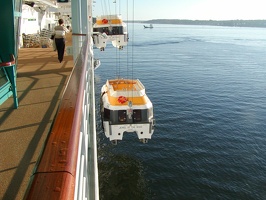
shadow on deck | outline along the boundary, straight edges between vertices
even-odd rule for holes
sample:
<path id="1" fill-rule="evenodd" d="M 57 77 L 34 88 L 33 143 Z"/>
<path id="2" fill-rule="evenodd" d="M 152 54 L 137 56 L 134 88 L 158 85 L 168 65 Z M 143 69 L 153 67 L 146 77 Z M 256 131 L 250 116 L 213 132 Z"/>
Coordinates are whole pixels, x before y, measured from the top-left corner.
<path id="1" fill-rule="evenodd" d="M 19 106 L 17 110 L 13 108 L 13 99 L 10 98 L 0 106 L 0 178 L 1 182 L 0 193 L 0 199 L 6 200 L 15 199 L 22 199 L 27 188 L 31 176 L 49 130 L 65 86 L 74 64 L 72 56 L 65 55 L 63 62 L 59 63 L 57 57 L 57 53 L 50 48 L 24 48 L 19 51 L 17 74 L 17 85 Z"/>

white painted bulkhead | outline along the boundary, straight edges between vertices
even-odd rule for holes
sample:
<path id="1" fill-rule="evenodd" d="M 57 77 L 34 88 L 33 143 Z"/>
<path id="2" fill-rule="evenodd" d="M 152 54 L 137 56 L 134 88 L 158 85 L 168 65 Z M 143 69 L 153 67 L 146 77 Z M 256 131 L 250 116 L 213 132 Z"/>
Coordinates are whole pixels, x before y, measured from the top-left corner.
<path id="1" fill-rule="evenodd" d="M 50 12 L 49 13 L 49 9 L 47 10 L 43 10 L 43 8 L 39 7 L 31 7 L 27 5 L 23 4 L 22 7 L 21 33 L 20 31 L 21 34 L 35 34 L 40 33 L 40 32 L 42 29 L 53 30 L 53 29 L 57 22 L 58 16 L 57 18 L 56 13 Z"/>

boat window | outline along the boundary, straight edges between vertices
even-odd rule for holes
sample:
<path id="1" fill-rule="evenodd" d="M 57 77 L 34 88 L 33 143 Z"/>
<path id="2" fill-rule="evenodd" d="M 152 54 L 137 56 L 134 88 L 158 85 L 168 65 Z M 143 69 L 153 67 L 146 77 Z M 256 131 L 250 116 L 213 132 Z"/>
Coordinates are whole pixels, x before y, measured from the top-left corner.
<path id="1" fill-rule="evenodd" d="M 104 27 L 102 28 L 94 28 L 93 30 L 94 32 L 107 33 L 105 34 L 109 35 L 109 31 L 108 27 Z"/>
<path id="2" fill-rule="evenodd" d="M 140 122 L 142 120 L 141 115 L 141 110 L 134 110 L 133 113 L 133 118 L 134 122 Z"/>
<path id="3" fill-rule="evenodd" d="M 119 110 L 118 113 L 118 118 L 119 122 L 125 122 L 126 120 L 126 110 Z"/>
<path id="4" fill-rule="evenodd" d="M 110 110 L 105 108 L 104 109 L 104 120 L 110 120 Z"/>
<path id="5" fill-rule="evenodd" d="M 101 32 L 102 34 L 103 30 L 102 28 L 94 28 L 93 31 L 96 32 Z"/>
<path id="6" fill-rule="evenodd" d="M 107 33 L 105 34 L 109 35 L 109 29 L 107 27 L 102 29 L 102 33 Z"/>
<path id="7" fill-rule="evenodd" d="M 115 35 L 119 35 L 123 34 L 123 27 L 122 26 L 120 27 L 112 27 L 112 34 Z"/>

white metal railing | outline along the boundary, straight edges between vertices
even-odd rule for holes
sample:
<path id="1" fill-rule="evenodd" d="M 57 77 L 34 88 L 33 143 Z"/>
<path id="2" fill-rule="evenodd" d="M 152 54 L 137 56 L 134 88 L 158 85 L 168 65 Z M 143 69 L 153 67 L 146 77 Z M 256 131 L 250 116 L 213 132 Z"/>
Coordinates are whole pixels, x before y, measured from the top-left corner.
<path id="1" fill-rule="evenodd" d="M 91 15 L 92 1 L 84 1 L 72 0 L 71 4 L 73 17 L 73 31 L 72 35 L 73 53 L 73 57 L 76 62 L 65 90 L 50 132 L 41 155 L 27 192 L 25 196 L 26 200 L 37 199 L 52 199 L 99 200 L 98 174 L 97 153 L 96 130 L 95 103 L 94 78 L 93 42 L 90 35 L 92 23 Z M 88 22 L 88 16 L 90 16 L 90 20 Z M 87 7 L 90 12 L 87 13 Z M 62 163 L 62 156 L 64 159 Z M 54 168 L 51 170 L 50 166 Z M 63 150 L 61 146 L 64 146 Z"/>
<path id="2" fill-rule="evenodd" d="M 92 46 L 92 39 L 87 36 L 84 42 L 79 54 L 60 103 L 58 110 L 49 133 L 39 160 L 37 164 L 27 191 L 24 198 L 28 200 L 53 199 L 58 199 L 62 200 L 69 199 L 82 200 L 86 199 L 91 200 L 99 200 L 97 153 L 96 133 L 95 110 L 94 71 L 94 64 Z"/>
<path id="3" fill-rule="evenodd" d="M 79 146 L 77 164 L 77 169 L 75 191 L 75 199 L 99 199 L 98 178 L 97 152 L 97 148 L 95 116 L 95 107 L 94 74 L 94 66 L 92 45 L 92 38 L 88 36 L 88 41 L 84 41 L 88 45 L 83 45 L 82 56 L 83 61 L 83 65 L 86 69 L 86 73 L 84 82 L 83 107 L 83 113 L 80 131 Z"/>

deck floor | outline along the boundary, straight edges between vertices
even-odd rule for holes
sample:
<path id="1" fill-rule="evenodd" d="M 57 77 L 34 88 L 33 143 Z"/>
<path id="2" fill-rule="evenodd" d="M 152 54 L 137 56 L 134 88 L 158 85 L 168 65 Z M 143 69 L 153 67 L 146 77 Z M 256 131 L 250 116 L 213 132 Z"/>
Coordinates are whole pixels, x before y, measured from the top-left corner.
<path id="1" fill-rule="evenodd" d="M 10 98 L 0 106 L 0 178 L 1 182 L 0 191 L 0 199 L 7 200 L 11 200 L 15 199 L 22 200 L 26 190 L 32 173 L 41 151 L 45 140 L 56 112 L 59 101 L 73 67 L 73 57 L 65 54 L 63 62 L 59 63 L 57 57 L 57 53 L 50 48 L 21 48 L 19 51 L 17 74 L 17 81 L 18 99 L 19 105 L 18 109 L 14 109 L 13 104 L 13 97 Z"/>

